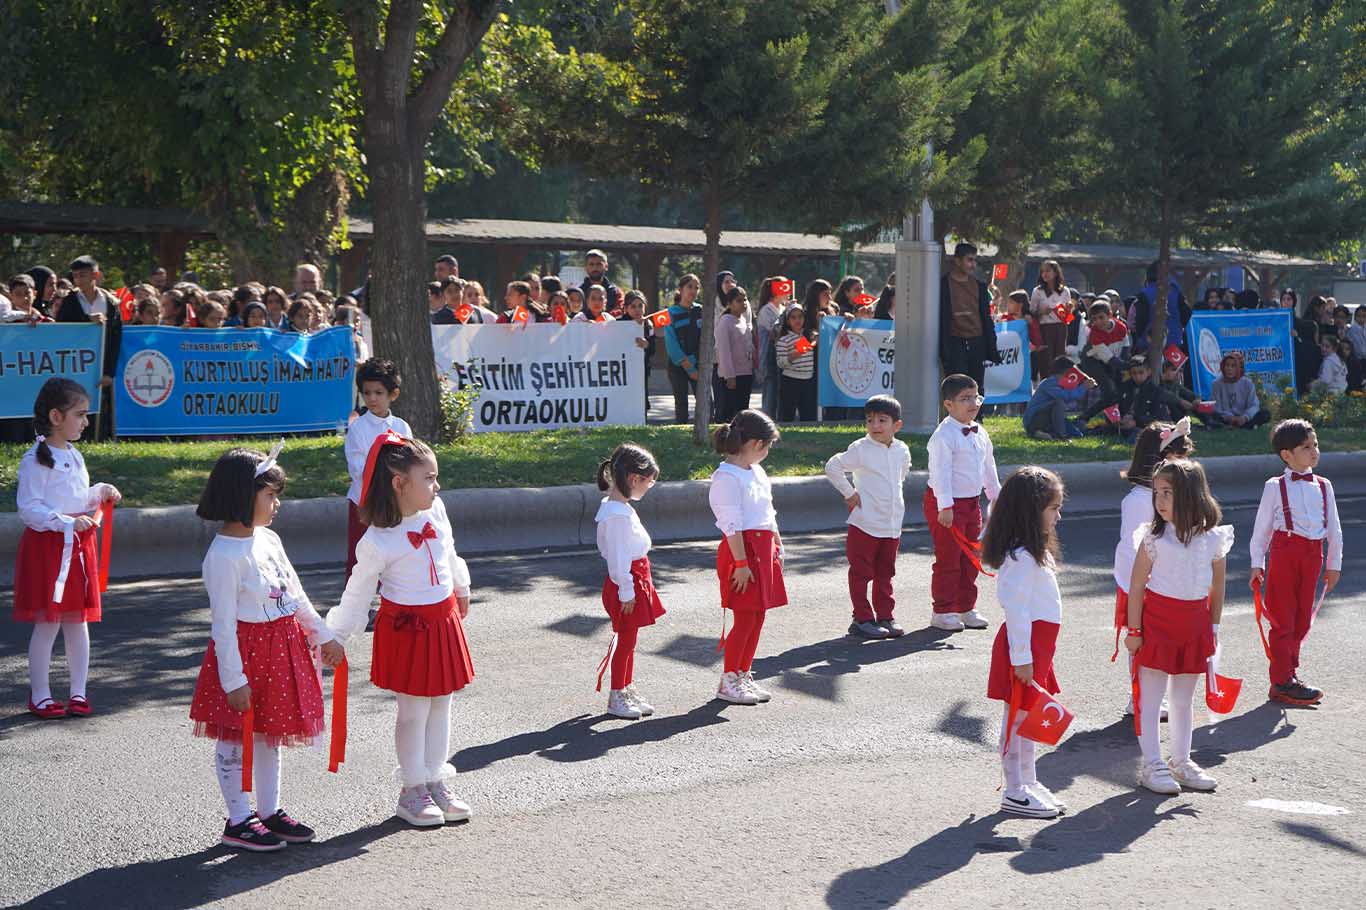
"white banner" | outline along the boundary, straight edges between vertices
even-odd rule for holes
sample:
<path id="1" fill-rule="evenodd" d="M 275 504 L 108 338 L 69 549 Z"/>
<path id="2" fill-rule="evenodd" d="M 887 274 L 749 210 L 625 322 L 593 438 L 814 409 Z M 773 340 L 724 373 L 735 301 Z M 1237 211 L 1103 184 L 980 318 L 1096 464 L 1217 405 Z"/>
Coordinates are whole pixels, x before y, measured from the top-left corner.
<path id="1" fill-rule="evenodd" d="M 439 374 L 460 389 L 476 384 L 482 388 L 474 412 L 475 432 L 530 430 L 611 425 L 640 425 L 645 423 L 644 355 L 634 341 L 642 335 L 634 321 L 608 323 L 445 325 L 432 326 L 433 349 Z"/>

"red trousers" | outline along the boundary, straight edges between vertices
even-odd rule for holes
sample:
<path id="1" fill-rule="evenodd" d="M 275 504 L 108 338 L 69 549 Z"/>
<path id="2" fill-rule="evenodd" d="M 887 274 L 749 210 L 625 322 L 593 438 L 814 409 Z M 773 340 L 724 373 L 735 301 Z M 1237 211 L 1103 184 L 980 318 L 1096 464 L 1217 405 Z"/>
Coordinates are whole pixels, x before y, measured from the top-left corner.
<path id="1" fill-rule="evenodd" d="M 627 616 L 613 622 L 613 629 L 618 637 L 611 661 L 611 689 L 616 690 L 623 689 L 633 681 L 634 653 L 636 648 L 639 626 Z M 636 606 L 640 608 L 639 599 Z"/>
<path id="2" fill-rule="evenodd" d="M 368 525 L 361 521 L 357 505 L 348 500 L 347 551 L 345 569 L 345 578 L 349 580 L 356 561 L 355 551 L 357 543 L 368 529 Z"/>
<path id="3" fill-rule="evenodd" d="M 1300 647 L 1310 628 L 1315 592 L 1323 561 L 1323 541 L 1310 539 L 1281 531 L 1273 534 L 1265 574 L 1265 612 L 1271 627 L 1268 631 L 1270 650 L 1270 682 L 1275 685 L 1285 685 L 1294 677 L 1299 663 Z"/>
<path id="4" fill-rule="evenodd" d="M 851 523 L 848 527 L 846 551 L 849 564 L 848 578 L 854 621 L 892 620 L 895 606 L 892 581 L 895 574 L 900 538 L 876 538 Z M 867 591 L 870 581 L 872 585 L 872 603 L 870 604 Z"/>
<path id="5" fill-rule="evenodd" d="M 725 672 L 750 671 L 767 611 L 760 610 L 732 610 L 734 624 L 725 641 L 723 667 Z"/>
<path id="6" fill-rule="evenodd" d="M 931 595 L 934 613 L 964 613 L 975 609 L 977 594 L 976 582 L 978 571 L 950 530 L 939 524 L 936 500 L 932 490 L 926 488 L 924 502 L 924 512 L 934 542 L 935 558 L 932 570 Z M 978 541 L 982 530 L 982 518 L 979 497 L 955 498 L 952 510 L 954 527 L 969 541 Z"/>

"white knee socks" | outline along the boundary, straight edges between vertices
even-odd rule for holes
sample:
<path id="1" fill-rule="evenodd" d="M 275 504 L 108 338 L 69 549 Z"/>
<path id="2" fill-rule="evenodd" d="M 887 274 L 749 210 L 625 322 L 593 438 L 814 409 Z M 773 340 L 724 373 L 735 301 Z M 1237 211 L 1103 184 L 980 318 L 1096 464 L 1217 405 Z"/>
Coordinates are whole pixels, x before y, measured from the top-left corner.
<path id="1" fill-rule="evenodd" d="M 1164 672 L 1147 668 L 1140 668 L 1140 722 L 1141 732 L 1139 739 L 1144 763 L 1161 760 L 1160 729 L 1161 703 L 1170 683 L 1170 694 L 1168 708 L 1172 759 L 1178 763 L 1189 759 L 1193 733 L 1193 698 L 1202 675 L 1186 674 L 1170 676 Z"/>
<path id="2" fill-rule="evenodd" d="M 397 715 L 395 731 L 395 745 L 403 786 L 409 788 L 440 779 L 443 775 L 449 753 L 449 739 L 451 694 L 432 698 L 397 694 Z"/>
<path id="3" fill-rule="evenodd" d="M 1018 730 L 1023 721 L 1025 712 L 1021 711 L 1017 714 L 1008 747 L 1002 755 L 1002 763 L 1005 780 L 1006 792 L 1015 793 L 1037 782 L 1035 743 L 1018 735 Z M 1001 726 L 1001 741 L 1004 741 L 1005 733 L 1009 717 L 1009 705 L 1004 705 Z"/>
<path id="4" fill-rule="evenodd" d="M 215 768 L 220 790 L 224 799 L 231 825 L 241 824 L 251 813 L 249 798 L 241 788 L 243 757 L 241 743 L 218 741 L 215 751 Z M 278 812 L 282 748 L 268 746 L 263 736 L 255 736 L 254 740 L 253 759 L 253 779 L 257 794 L 258 814 L 264 819 Z"/>
<path id="5" fill-rule="evenodd" d="M 85 697 L 88 674 L 90 644 L 88 625 L 83 621 L 70 621 L 59 623 L 35 623 L 29 646 L 29 660 L 31 699 L 36 706 L 52 697 L 49 678 L 54 646 L 59 628 L 61 632 L 70 673 L 70 695 Z"/>

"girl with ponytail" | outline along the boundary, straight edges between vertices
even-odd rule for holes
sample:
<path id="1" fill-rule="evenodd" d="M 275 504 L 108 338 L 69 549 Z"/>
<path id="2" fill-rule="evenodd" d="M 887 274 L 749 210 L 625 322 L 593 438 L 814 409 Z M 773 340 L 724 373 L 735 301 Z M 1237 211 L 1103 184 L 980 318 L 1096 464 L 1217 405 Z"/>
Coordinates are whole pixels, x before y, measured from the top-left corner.
<path id="1" fill-rule="evenodd" d="M 595 518 L 597 547 L 608 565 L 602 592 L 603 605 L 612 623 L 613 632 L 607 654 L 599 665 L 597 691 L 601 691 L 602 677 L 610 669 L 608 713 L 626 719 L 637 719 L 654 713 L 653 707 L 640 696 L 633 684 L 634 653 L 639 629 L 655 622 L 665 611 L 653 583 L 648 555 L 651 540 L 631 505 L 648 491 L 658 479 L 659 468 L 652 454 L 640 446 L 624 442 L 599 467 L 596 480 L 599 488 L 606 493 Z"/>

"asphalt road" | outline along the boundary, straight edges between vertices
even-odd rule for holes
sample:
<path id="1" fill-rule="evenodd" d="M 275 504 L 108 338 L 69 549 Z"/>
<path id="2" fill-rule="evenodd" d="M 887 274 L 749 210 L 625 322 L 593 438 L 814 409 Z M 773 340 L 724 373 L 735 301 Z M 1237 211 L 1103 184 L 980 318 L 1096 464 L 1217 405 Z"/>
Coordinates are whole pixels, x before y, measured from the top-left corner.
<path id="1" fill-rule="evenodd" d="M 0 830 L 0 904 L 57 907 L 341 906 L 503 908 L 1007 906 L 1241 908 L 1358 907 L 1366 886 L 1366 689 L 1359 652 L 1366 607 L 1366 498 L 1341 502 L 1349 550 L 1343 579 L 1306 643 L 1303 675 L 1329 693 L 1319 709 L 1286 709 L 1265 701 L 1265 668 L 1246 586 L 1251 507 L 1228 510 L 1240 536 L 1231 561 L 1223 672 L 1247 680 L 1239 706 L 1215 724 L 1199 707 L 1194 757 L 1220 779 L 1217 793 L 1163 798 L 1134 788 L 1138 748 L 1125 718 L 1126 673 L 1110 661 L 1114 514 L 1064 515 L 1064 622 L 1056 668 L 1076 723 L 1059 748 L 1042 750 L 1039 777 L 1069 803 L 1070 814 L 1053 822 L 1000 815 L 995 737 L 1000 707 L 983 696 L 993 630 L 952 634 L 928 630 L 928 535 L 908 531 L 900 560 L 898 617 L 913 633 L 895 642 L 850 640 L 841 534 L 788 539 L 789 606 L 770 614 L 754 671 L 776 694 L 767 706 L 738 707 L 712 700 L 720 667 L 715 647 L 720 621 L 711 542 L 660 546 L 652 556 L 668 615 L 641 635 L 636 682 L 660 713 L 637 723 L 610 718 L 592 685 L 610 631 L 598 599 L 603 570 L 596 552 L 471 560 L 476 591 L 468 629 L 478 679 L 455 699 L 453 749 L 458 789 L 478 813 L 470 824 L 416 832 L 393 820 L 392 701 L 368 684 L 366 649 L 352 649 L 351 740 L 342 773 L 327 774 L 325 751 L 294 750 L 285 756 L 283 804 L 319 831 L 319 842 L 266 856 L 237 854 L 216 845 L 224 812 L 212 771 L 212 746 L 189 735 L 188 704 L 209 624 L 198 578 L 117 584 L 93 636 L 92 719 L 41 722 L 25 716 L 27 627 L 6 622 L 0 629 L 0 789 L 7 820 Z M 316 604 L 335 603 L 341 575 L 321 571 L 304 577 Z M 988 579 L 981 598 L 988 617 L 1000 617 Z M 66 692 L 60 656 L 53 692 Z"/>

